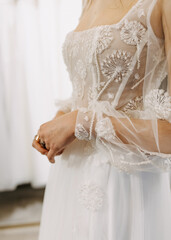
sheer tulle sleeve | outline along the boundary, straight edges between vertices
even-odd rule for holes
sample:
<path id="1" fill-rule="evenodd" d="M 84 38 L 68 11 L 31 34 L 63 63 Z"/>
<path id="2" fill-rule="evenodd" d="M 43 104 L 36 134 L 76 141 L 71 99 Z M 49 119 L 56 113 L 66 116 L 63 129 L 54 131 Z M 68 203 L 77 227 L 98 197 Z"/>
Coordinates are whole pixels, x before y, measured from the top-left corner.
<path id="1" fill-rule="evenodd" d="M 109 156 L 110 162 L 122 170 L 130 172 L 135 170 L 156 171 L 166 171 L 170 170 L 171 164 L 171 117 L 171 97 L 163 90 L 158 90 L 154 89 L 147 97 L 145 101 L 146 107 L 144 111 L 129 110 L 129 114 L 112 108 L 108 102 L 97 102 L 93 109 L 91 110 L 87 108 L 80 108 L 78 111 L 75 132 L 75 136 L 80 140 L 90 141 L 97 147 L 105 147 L 107 151 L 106 152 Z M 120 159 L 120 162 L 115 162 L 115 159 Z"/>
<path id="2" fill-rule="evenodd" d="M 168 43 L 167 34 L 165 34 L 165 41 L 156 37 L 151 26 L 150 17 L 150 13 L 147 20 L 148 30 L 143 41 L 137 41 L 137 51 L 129 64 L 130 56 L 124 51 L 113 51 L 113 55 L 106 59 L 101 65 L 98 70 L 102 76 L 106 76 L 108 80 L 101 89 L 98 85 L 92 87 L 91 92 L 99 92 L 98 96 L 89 102 L 87 107 L 79 107 L 78 111 L 75 130 L 76 139 L 90 141 L 97 147 L 105 147 L 109 161 L 120 169 L 127 172 L 131 172 L 136 170 L 143 171 L 170 171 L 171 167 L 171 97 L 169 89 L 170 80 L 169 68 L 171 64 L 169 57 L 171 43 Z M 130 80 L 133 72 L 134 78 L 138 77 L 138 84 L 131 85 Z M 122 64 L 122 68 L 112 67 L 119 60 Z M 122 78 L 122 81 L 116 94 L 114 90 L 116 87 L 116 82 L 120 82 Z M 169 53 L 166 55 L 165 46 L 166 42 Z M 151 12 L 156 2 L 156 1 L 152 1 Z M 144 62 L 143 50 L 147 54 Z M 127 98 L 127 102 L 123 105 L 118 103 L 124 102 Z M 130 92 L 130 87 L 134 91 Z M 130 96 L 134 92 L 134 97 Z M 127 43 L 131 44 L 130 39 Z M 143 69 L 143 74 L 140 70 Z M 128 21 L 126 24 L 130 24 Z"/>

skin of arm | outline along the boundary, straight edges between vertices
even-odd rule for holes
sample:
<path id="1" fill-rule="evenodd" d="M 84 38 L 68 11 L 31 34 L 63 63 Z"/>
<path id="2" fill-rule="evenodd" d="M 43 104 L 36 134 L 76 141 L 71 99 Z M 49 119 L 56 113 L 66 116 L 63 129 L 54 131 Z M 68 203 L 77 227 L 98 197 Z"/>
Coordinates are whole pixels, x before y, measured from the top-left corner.
<path id="1" fill-rule="evenodd" d="M 171 1 L 165 0 L 161 0 L 160 3 L 162 11 L 162 22 L 163 30 L 165 38 L 165 46 L 166 52 L 168 63 L 169 80 L 169 91 L 171 96 L 171 13 L 170 15 L 171 9 Z"/>

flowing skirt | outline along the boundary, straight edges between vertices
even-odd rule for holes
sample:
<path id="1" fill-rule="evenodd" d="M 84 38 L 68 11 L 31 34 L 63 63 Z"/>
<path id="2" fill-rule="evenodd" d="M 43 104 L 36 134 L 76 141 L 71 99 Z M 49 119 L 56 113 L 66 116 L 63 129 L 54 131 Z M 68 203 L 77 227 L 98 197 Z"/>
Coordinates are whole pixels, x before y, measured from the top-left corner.
<path id="1" fill-rule="evenodd" d="M 120 171 L 106 161 L 106 153 L 103 148 L 98 151 L 92 147 L 89 142 L 79 141 L 77 139 L 69 145 L 61 156 L 56 157 L 56 163 L 51 167 L 49 179 L 46 189 L 40 231 L 39 240 L 167 240 L 171 239 L 171 203 L 170 180 L 169 173 L 160 173 L 138 172 L 130 174 Z"/>

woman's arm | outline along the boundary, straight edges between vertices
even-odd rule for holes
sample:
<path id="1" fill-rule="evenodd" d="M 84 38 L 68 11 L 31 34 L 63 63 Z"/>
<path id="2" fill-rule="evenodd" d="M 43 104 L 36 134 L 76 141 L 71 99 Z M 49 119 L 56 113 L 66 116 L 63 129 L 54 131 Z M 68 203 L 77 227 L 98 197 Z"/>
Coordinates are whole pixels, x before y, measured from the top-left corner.
<path id="1" fill-rule="evenodd" d="M 169 81 L 169 91 L 171 96 L 171 1 L 165 0 L 161 0 L 162 17 L 163 33 L 164 31 L 165 41 L 165 47 L 168 63 Z"/>

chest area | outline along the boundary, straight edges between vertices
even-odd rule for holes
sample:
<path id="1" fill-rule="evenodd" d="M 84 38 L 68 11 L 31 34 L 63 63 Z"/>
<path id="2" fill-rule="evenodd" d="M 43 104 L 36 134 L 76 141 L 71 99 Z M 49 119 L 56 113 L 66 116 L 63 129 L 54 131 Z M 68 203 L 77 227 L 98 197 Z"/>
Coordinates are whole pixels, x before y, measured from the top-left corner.
<path id="1" fill-rule="evenodd" d="M 103 24 L 96 27 L 93 27 L 89 29 L 81 31 L 78 30 L 69 32 L 67 36 L 63 45 L 63 52 L 65 63 L 68 64 L 70 60 L 74 60 L 79 57 L 84 57 L 86 63 L 92 63 L 93 59 L 91 58 L 98 55 L 98 58 L 102 57 L 107 54 L 108 50 L 125 50 L 129 51 L 130 50 L 133 54 L 136 50 L 138 45 L 140 45 L 146 36 L 147 28 L 147 19 L 148 11 L 152 2 L 148 0 L 138 0 L 136 4 L 128 11 L 120 21 L 114 24 L 107 25 Z M 115 18 L 112 22 L 116 22 Z"/>
<path id="2" fill-rule="evenodd" d="M 134 55 L 137 50 L 137 47 L 141 48 L 140 47 L 146 39 L 147 35 L 147 26 L 145 21 L 141 21 L 137 19 L 136 20 L 132 19 L 129 20 L 125 19 L 122 23 L 118 24 L 110 25 L 104 25 L 83 31 L 79 32 L 75 32 L 73 31 L 68 34 L 63 45 L 63 55 L 66 65 L 70 66 L 69 65 L 81 58 L 85 62 L 83 63 L 87 65 L 95 63 L 96 57 L 101 61 L 111 53 L 115 51 L 122 51 L 124 52 L 122 57 L 126 60 L 129 60 L 130 57 Z M 115 58 L 120 57 L 116 54 Z"/>

